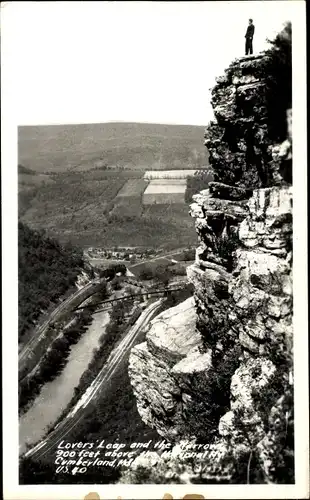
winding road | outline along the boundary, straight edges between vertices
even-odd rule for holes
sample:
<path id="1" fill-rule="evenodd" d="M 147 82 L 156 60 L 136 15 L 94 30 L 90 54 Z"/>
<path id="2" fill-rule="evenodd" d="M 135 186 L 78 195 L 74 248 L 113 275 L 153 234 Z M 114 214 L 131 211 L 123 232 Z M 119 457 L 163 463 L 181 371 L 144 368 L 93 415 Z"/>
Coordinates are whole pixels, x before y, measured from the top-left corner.
<path id="1" fill-rule="evenodd" d="M 54 458 L 54 451 L 57 444 L 69 434 L 78 424 L 84 417 L 87 411 L 87 407 L 94 399 L 104 387 L 104 385 L 111 380 L 114 374 L 120 366 L 137 339 L 142 329 L 152 318 L 161 305 L 164 299 L 162 298 L 155 302 L 151 303 L 141 314 L 136 322 L 112 352 L 109 357 L 106 363 L 92 383 L 74 407 L 68 414 L 43 441 L 28 451 L 24 456 L 37 460 L 41 459 Z"/>
<path id="2" fill-rule="evenodd" d="M 144 264 L 150 263 L 151 262 L 155 262 L 159 260 L 166 261 L 165 263 L 176 262 L 177 262 L 170 258 L 176 255 L 181 254 L 187 249 L 185 248 L 180 248 L 182 249 L 178 249 L 174 250 L 162 255 L 158 255 L 150 259 L 144 260 L 139 261 L 134 264 L 129 264 L 131 263 L 126 262 L 126 266 L 129 271 L 130 272 L 136 268 Z M 88 261 L 89 260 L 90 264 L 95 266 L 96 264 L 97 263 L 104 264 L 108 265 L 111 261 L 107 259 L 100 257 L 93 257 L 87 256 Z M 126 261 L 120 260 L 124 263 Z"/>

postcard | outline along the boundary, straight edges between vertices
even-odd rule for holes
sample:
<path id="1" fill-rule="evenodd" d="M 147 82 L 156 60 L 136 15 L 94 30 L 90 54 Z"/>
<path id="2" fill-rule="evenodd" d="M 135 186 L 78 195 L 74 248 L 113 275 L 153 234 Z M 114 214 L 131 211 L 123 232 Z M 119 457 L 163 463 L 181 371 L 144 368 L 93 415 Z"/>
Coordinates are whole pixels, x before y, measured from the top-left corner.
<path id="1" fill-rule="evenodd" d="M 2 2 L 1 37 L 2 88 L 3 359 L 4 500 L 68 500 L 212 498 L 307 498 L 309 477 L 306 224 L 306 57 L 305 2 L 298 1 L 150 2 Z"/>

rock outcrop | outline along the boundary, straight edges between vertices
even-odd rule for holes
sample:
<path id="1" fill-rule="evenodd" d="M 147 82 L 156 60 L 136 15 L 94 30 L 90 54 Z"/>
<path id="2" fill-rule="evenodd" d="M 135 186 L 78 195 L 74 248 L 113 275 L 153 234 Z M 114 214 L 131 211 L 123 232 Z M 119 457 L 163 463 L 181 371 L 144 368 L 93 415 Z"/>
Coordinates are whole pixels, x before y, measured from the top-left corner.
<path id="1" fill-rule="evenodd" d="M 202 344 L 200 335 L 196 327 L 196 315 L 193 297 L 184 302 L 158 315 L 151 323 L 145 342 L 132 349 L 130 360 L 130 375 L 136 396 L 138 410 L 144 422 L 152 427 L 156 427 L 159 434 L 170 440 L 175 441 L 188 434 L 188 422 L 191 418 L 191 402 L 196 396 L 197 387 L 201 387 L 206 379 L 208 370 L 211 366 L 211 351 L 200 352 Z M 209 415 L 210 408 L 207 404 L 200 412 L 200 416 L 203 417 L 203 410 Z M 192 411 L 196 411 L 193 406 Z"/>
<path id="2" fill-rule="evenodd" d="M 194 196 L 190 209 L 199 239 L 195 262 L 188 270 L 188 280 L 194 284 L 194 297 L 163 313 L 153 320 L 144 343 L 135 347 L 131 352 L 129 371 L 140 415 L 144 421 L 173 443 L 177 443 L 186 438 L 198 439 L 211 444 L 213 455 L 223 465 L 222 469 L 232 482 L 279 482 L 279 466 L 293 471 L 292 430 L 293 426 L 292 321 L 293 307 L 292 284 L 292 227 L 291 142 L 290 125 L 283 145 L 273 142 L 269 130 L 269 108 L 270 90 L 265 76 L 271 54 L 236 59 L 218 82 L 212 93 L 212 102 L 217 123 L 211 123 L 206 132 L 206 140 L 215 181 L 210 183 L 209 188 Z M 210 481 L 212 467 L 205 467 L 204 478 Z M 216 475 L 221 475 L 219 466 Z"/>
<path id="3" fill-rule="evenodd" d="M 277 51 L 269 51 L 260 55 L 243 57 L 234 61 L 225 72 L 225 75 L 217 79 L 217 83 L 212 91 L 212 102 L 216 122 L 211 122 L 206 130 L 205 141 L 209 154 L 209 162 L 213 165 L 214 181 L 245 189 L 250 189 L 291 183 L 291 161 L 280 171 L 280 162 L 284 166 L 283 162 L 278 160 L 280 156 L 278 138 L 282 144 L 282 150 L 289 146 L 290 141 L 286 141 L 286 127 L 282 127 L 285 120 L 283 107 L 279 106 L 277 93 L 278 87 L 274 84 L 282 75 L 276 55 Z M 282 82 L 283 88 L 286 82 Z"/>

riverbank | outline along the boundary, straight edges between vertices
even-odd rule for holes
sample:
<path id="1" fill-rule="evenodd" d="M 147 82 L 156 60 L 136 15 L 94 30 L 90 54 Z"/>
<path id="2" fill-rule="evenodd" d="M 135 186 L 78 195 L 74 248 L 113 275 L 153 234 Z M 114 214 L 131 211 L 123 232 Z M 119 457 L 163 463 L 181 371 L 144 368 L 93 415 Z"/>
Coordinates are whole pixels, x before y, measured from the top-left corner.
<path id="1" fill-rule="evenodd" d="M 19 443 L 20 453 L 25 452 L 28 447 L 42 439 L 50 426 L 54 423 L 70 402 L 74 394 L 74 389 L 78 384 L 81 377 L 89 365 L 94 355 L 94 350 L 98 348 L 100 344 L 100 340 L 105 333 L 106 327 L 109 321 L 109 314 L 106 310 L 95 315 L 93 320 L 77 344 L 72 346 L 66 365 L 61 373 L 52 381 L 45 384 L 34 401 L 30 409 L 20 418 L 19 431 Z"/>

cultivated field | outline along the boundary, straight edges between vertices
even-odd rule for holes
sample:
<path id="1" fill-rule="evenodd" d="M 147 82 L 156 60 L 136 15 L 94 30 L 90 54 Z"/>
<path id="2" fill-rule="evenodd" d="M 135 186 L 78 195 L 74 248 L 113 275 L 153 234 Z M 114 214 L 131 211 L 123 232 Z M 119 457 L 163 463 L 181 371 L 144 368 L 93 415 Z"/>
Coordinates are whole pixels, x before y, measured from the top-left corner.
<path id="1" fill-rule="evenodd" d="M 186 188 L 186 184 L 170 183 L 168 184 L 164 183 L 165 182 L 153 184 L 152 180 L 149 185 L 144 192 L 144 195 L 151 194 L 165 194 L 184 193 Z"/>
<path id="2" fill-rule="evenodd" d="M 63 243 L 69 241 L 84 248 L 92 246 L 97 247 L 128 246 L 135 246 L 173 249 L 182 245 L 192 245 L 197 241 L 193 221 L 188 214 L 188 207 L 184 202 L 185 184 L 182 180 L 177 188 L 183 192 L 168 194 L 169 188 L 173 190 L 175 184 L 167 183 L 165 187 L 155 182 L 154 187 L 156 193 L 147 195 L 140 193 L 146 184 L 141 178 L 133 179 L 128 179 L 126 171 L 115 172 L 115 177 L 93 179 L 93 171 L 84 172 L 80 180 L 78 172 L 53 175 L 53 184 L 26 190 L 19 191 L 19 208 L 21 220 L 25 222 L 34 229 L 44 228 L 48 234 L 59 239 Z M 149 197 L 153 196 L 155 200 L 142 200 L 144 196 Z M 130 192 L 140 192 L 139 196 L 129 195 Z"/>
<path id="3" fill-rule="evenodd" d="M 145 180 L 135 179 L 129 179 L 118 193 L 117 197 L 122 197 L 141 196 L 144 191 L 147 188 L 148 184 Z"/>
<path id="4" fill-rule="evenodd" d="M 141 196 L 117 196 L 113 207 L 110 212 L 110 216 L 113 220 L 113 216 L 117 216 L 119 218 L 116 221 L 123 217 L 129 218 L 130 217 L 141 217 L 143 209 Z"/>
<path id="5" fill-rule="evenodd" d="M 196 170 L 190 169 L 180 169 L 176 170 L 163 170 L 157 171 L 154 170 L 150 171 L 146 171 L 144 175 L 144 179 L 148 180 L 157 179 L 185 179 L 189 176 L 191 176 L 195 175 Z"/>
<path id="6" fill-rule="evenodd" d="M 143 195 L 143 205 L 162 204 L 166 204 L 183 203 L 185 199 L 186 183 L 186 179 L 162 178 L 164 179 L 157 179 L 151 180 Z"/>
<path id="7" fill-rule="evenodd" d="M 163 205 L 172 204 L 183 203 L 185 198 L 184 193 L 180 193 L 180 192 L 175 193 L 169 192 L 171 193 L 164 193 L 148 194 L 144 195 L 143 199 L 143 203 L 145 206 L 150 205 L 156 204 Z"/>
<path id="8" fill-rule="evenodd" d="M 186 178 L 182 179 L 168 178 L 163 179 L 159 178 L 161 179 L 153 179 L 150 181 L 152 185 L 152 186 L 159 185 L 163 185 L 163 184 L 167 186 L 172 185 L 179 185 L 186 186 L 187 184 L 187 180 Z"/>

